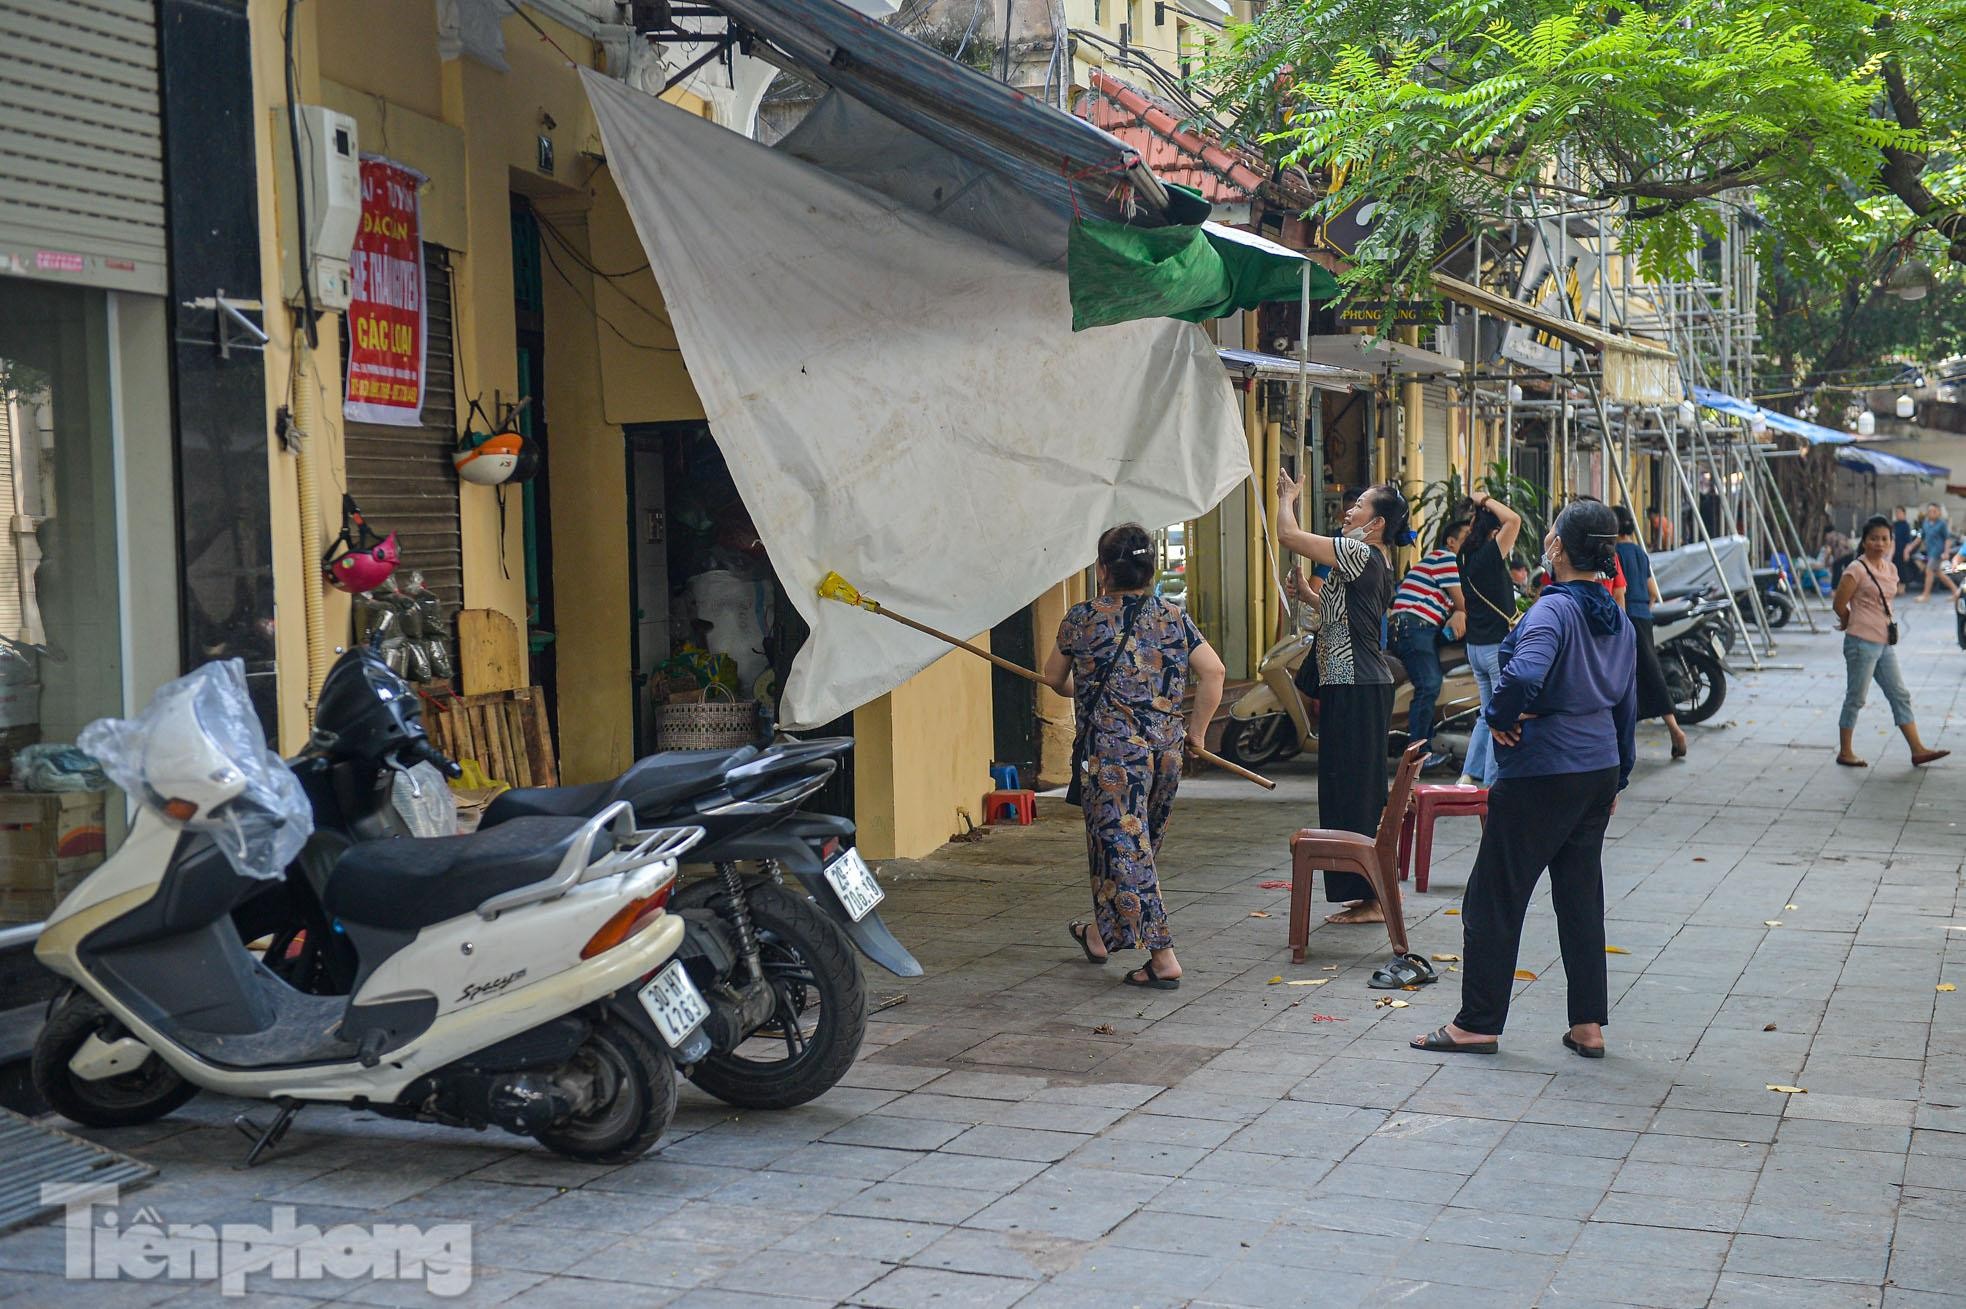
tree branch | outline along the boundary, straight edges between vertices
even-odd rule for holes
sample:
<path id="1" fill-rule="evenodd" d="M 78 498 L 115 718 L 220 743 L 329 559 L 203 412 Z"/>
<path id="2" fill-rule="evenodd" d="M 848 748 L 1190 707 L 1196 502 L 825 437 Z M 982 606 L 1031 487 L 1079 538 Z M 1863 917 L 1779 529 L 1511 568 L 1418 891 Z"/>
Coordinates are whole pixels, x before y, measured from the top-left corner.
<path id="1" fill-rule="evenodd" d="M 1883 148 L 1884 162 L 1879 171 L 1879 180 L 1917 216 L 1925 220 L 1948 242 L 1948 257 L 1954 263 L 1966 263 L 1966 214 L 1936 197 L 1921 179 L 1927 160 L 1925 153 L 1888 146 Z M 1898 61 L 1892 58 L 1882 65 L 1888 102 L 1899 125 L 1910 132 L 1922 129 L 1922 113 Z"/>

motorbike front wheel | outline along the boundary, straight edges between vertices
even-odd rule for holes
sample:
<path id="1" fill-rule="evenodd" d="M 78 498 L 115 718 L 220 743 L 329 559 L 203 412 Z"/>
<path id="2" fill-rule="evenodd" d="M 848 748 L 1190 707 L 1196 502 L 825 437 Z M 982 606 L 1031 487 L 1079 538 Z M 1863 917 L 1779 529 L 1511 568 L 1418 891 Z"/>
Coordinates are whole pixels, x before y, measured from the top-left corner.
<path id="1" fill-rule="evenodd" d="M 1762 601 L 1770 629 L 1778 629 L 1786 626 L 1793 616 L 1793 606 L 1787 595 L 1778 591 L 1763 592 Z"/>
<path id="2" fill-rule="evenodd" d="M 630 1023 L 612 1015 L 598 1024 L 560 1075 L 576 1075 L 590 1084 L 589 1107 L 556 1127 L 536 1133 L 535 1139 L 562 1156 L 584 1163 L 619 1164 L 631 1162 L 646 1153 L 666 1131 L 675 1113 L 678 1095 L 674 1067 L 667 1051 Z"/>
<path id="3" fill-rule="evenodd" d="M 1724 667 L 1707 651 L 1691 645 L 1671 645 L 1663 652 L 1661 663 L 1672 699 L 1677 720 L 1683 726 L 1704 722 L 1718 712 L 1724 700 L 1726 683 Z"/>
<path id="4" fill-rule="evenodd" d="M 108 1011 L 86 994 L 77 990 L 61 1001 L 37 1038 L 31 1057 L 31 1078 L 36 1091 L 55 1111 L 83 1126 L 99 1128 L 126 1127 L 149 1123 L 170 1114 L 193 1098 L 200 1089 L 177 1074 L 154 1053 L 129 1072 L 96 1080 L 83 1079 L 74 1073 L 69 1063 L 91 1036 L 100 1035 L 104 1041 L 115 1041 L 130 1034 Z"/>
<path id="5" fill-rule="evenodd" d="M 769 1023 L 730 1051 L 716 1051 L 695 1065 L 688 1076 L 702 1090 L 736 1107 L 779 1110 L 808 1102 L 835 1086 L 852 1065 L 864 1037 L 867 1015 L 864 978 L 852 946 L 843 933 L 811 902 L 767 881 L 747 883 L 747 905 L 760 941 L 762 967 L 776 997 L 776 1010 Z"/>
<path id="6" fill-rule="evenodd" d="M 1221 753 L 1224 758 L 1245 768 L 1253 768 L 1292 757 L 1298 753 L 1295 727 L 1287 714 L 1273 713 L 1251 719 L 1230 719 L 1223 732 Z"/>

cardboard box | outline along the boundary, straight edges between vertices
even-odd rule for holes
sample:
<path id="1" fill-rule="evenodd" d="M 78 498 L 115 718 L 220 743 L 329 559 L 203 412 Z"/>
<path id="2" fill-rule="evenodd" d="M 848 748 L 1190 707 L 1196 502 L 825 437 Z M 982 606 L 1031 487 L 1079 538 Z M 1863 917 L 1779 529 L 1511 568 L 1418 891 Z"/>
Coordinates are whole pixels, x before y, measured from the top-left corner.
<path id="1" fill-rule="evenodd" d="M 106 847 L 104 826 L 106 792 L 97 791 L 48 793 L 0 790 L 0 885 L 16 885 L 5 872 L 5 866 L 16 859 L 39 860 L 73 859 L 94 854 L 99 862 Z"/>
<path id="2" fill-rule="evenodd" d="M 43 921 L 76 886 L 104 861 L 102 852 L 67 859 L 36 859 L 0 858 L 0 925 Z"/>

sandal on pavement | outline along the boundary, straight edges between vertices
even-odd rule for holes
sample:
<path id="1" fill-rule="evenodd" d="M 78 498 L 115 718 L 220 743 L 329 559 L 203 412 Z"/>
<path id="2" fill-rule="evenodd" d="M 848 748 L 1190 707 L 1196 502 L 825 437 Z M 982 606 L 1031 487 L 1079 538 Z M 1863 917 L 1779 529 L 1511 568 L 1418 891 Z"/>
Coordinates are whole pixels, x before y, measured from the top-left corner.
<path id="1" fill-rule="evenodd" d="M 1431 1033 L 1410 1042 L 1412 1048 L 1425 1051 L 1494 1054 L 1498 1052 L 1498 1041 L 1493 1039 L 1468 1042 L 1460 1042 L 1453 1039 L 1444 1025 Z"/>
<path id="2" fill-rule="evenodd" d="M 1914 767 L 1920 767 L 1947 757 L 1951 752 L 1947 750 L 1928 750 L 1912 754 L 1911 761 Z"/>
<path id="3" fill-rule="evenodd" d="M 1847 758 L 1839 754 L 1835 761 L 1838 765 L 1847 767 L 1860 768 L 1868 767 L 1867 761 L 1860 758 Z"/>
<path id="4" fill-rule="evenodd" d="M 1563 1044 L 1578 1055 L 1587 1059 L 1604 1059 L 1606 1052 L 1605 1047 L 1601 1045 L 1595 1046 L 1587 1046 L 1577 1041 L 1570 1034 L 1565 1033 L 1562 1038 Z"/>
<path id="5" fill-rule="evenodd" d="M 1151 955 L 1143 965 L 1126 973 L 1121 980 L 1125 985 L 1153 989 L 1170 990 L 1179 989 L 1180 981 L 1179 977 L 1164 977 L 1155 972 Z"/>
<path id="6" fill-rule="evenodd" d="M 1089 935 L 1094 925 L 1082 922 L 1075 922 L 1068 925 L 1068 933 L 1081 947 L 1089 963 L 1102 966 L 1108 962 L 1109 955 L 1096 955 L 1090 950 Z"/>
<path id="7" fill-rule="evenodd" d="M 1371 989 L 1390 990 L 1421 986 L 1438 981 L 1438 974 L 1429 961 L 1417 954 L 1410 953 L 1396 956 L 1371 975 L 1368 985 Z"/>

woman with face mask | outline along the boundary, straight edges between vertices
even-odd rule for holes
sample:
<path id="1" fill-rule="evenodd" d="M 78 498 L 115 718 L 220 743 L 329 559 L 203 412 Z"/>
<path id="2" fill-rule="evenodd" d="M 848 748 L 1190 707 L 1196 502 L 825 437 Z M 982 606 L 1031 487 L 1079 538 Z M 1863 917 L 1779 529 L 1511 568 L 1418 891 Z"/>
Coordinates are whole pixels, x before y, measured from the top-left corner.
<path id="1" fill-rule="evenodd" d="M 1633 766 L 1636 707 L 1636 639 L 1633 627 L 1599 579 L 1613 569 L 1619 522 L 1601 502 L 1578 502 L 1563 510 L 1544 542 L 1545 566 L 1554 580 L 1501 644 L 1499 677 L 1483 717 L 1497 750 L 1482 842 L 1463 898 L 1463 1003 L 1455 1021 L 1411 1042 L 1415 1049 L 1495 1054 L 1507 1018 L 1522 926 L 1531 896 L 1547 867 L 1568 987 L 1570 1027 L 1562 1042 L 1584 1058 L 1603 1058 L 1608 985 L 1604 948 L 1602 846 L 1608 821 Z"/>
<path id="2" fill-rule="evenodd" d="M 1345 512 L 1342 537 L 1320 536 L 1302 529 L 1296 513 L 1302 485 L 1283 472 L 1278 479 L 1278 538 L 1282 548 L 1331 570 L 1320 592 L 1321 621 L 1315 650 L 1319 680 L 1319 826 L 1371 835 L 1376 831 L 1388 794 L 1387 748 L 1394 691 L 1391 670 L 1381 647 L 1382 620 L 1395 592 L 1389 547 L 1410 542 L 1408 506 L 1398 490 L 1387 483 L 1366 488 Z M 1326 898 L 1346 906 L 1326 920 L 1337 924 L 1384 923 L 1384 913 L 1367 879 L 1354 873 L 1325 872 Z"/>

